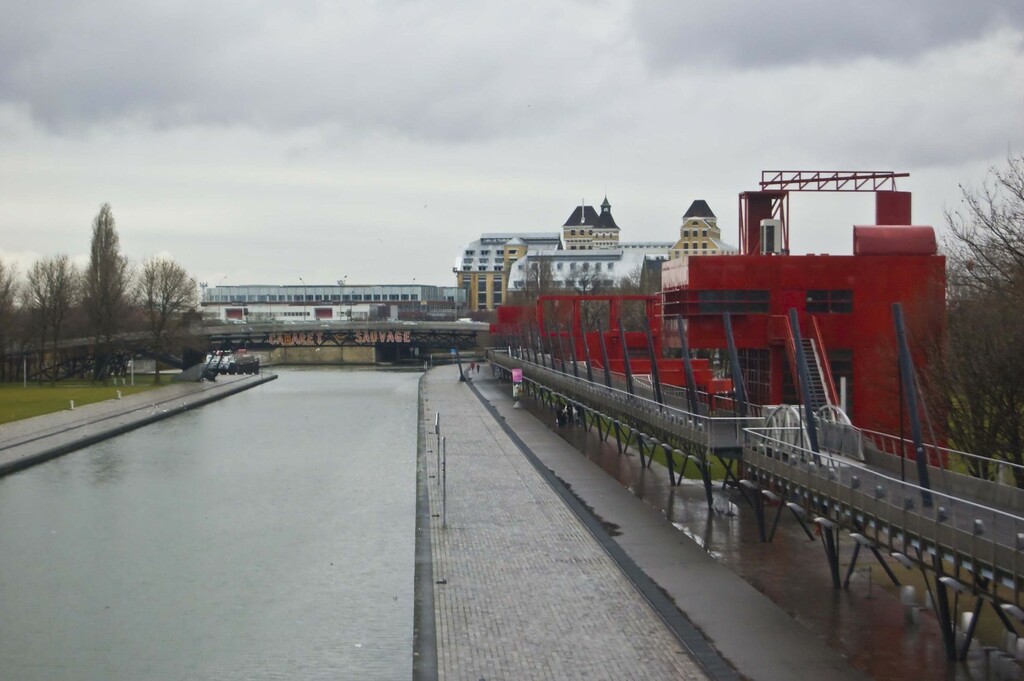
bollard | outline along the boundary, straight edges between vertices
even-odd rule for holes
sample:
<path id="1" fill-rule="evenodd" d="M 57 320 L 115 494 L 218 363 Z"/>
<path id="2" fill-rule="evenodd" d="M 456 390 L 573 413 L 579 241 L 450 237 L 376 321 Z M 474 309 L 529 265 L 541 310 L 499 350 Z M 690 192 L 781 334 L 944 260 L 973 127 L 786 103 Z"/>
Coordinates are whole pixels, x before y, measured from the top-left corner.
<path id="1" fill-rule="evenodd" d="M 436 469 L 438 474 L 436 484 L 440 484 L 441 454 L 440 418 L 440 413 L 436 411 L 434 428 L 434 432 L 436 436 L 436 447 L 437 467 Z"/>
<path id="2" fill-rule="evenodd" d="M 122 400 L 122 394 L 120 390 L 117 390 L 116 393 L 116 399 L 120 400 L 121 398 Z"/>
<path id="3" fill-rule="evenodd" d="M 442 448 L 443 454 L 441 462 L 442 494 L 442 527 L 446 529 L 446 436 L 442 440 Z"/>
<path id="4" fill-rule="evenodd" d="M 70 400 L 70 410 L 74 410 L 74 400 Z"/>

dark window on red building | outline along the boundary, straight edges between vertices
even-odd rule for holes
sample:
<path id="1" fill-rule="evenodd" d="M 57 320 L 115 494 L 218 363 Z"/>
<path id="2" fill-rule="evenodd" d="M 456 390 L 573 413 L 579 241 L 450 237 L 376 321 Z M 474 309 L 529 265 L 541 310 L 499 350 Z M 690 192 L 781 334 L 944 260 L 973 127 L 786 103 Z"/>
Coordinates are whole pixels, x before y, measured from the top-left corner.
<path id="1" fill-rule="evenodd" d="M 810 313 L 852 313 L 852 290 L 808 290 L 806 298 L 806 311 Z"/>
<path id="2" fill-rule="evenodd" d="M 698 294 L 698 314 L 720 314 L 727 312 L 734 314 L 768 314 L 770 310 L 770 294 L 768 290 L 700 290 Z"/>

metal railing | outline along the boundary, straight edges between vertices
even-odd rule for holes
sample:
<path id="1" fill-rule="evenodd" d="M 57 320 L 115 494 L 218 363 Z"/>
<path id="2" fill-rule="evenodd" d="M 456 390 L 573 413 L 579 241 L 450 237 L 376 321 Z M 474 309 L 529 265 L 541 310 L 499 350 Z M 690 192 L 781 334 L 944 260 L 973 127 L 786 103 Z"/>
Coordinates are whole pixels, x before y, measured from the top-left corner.
<path id="1" fill-rule="evenodd" d="M 706 447 L 710 450 L 741 447 L 747 471 L 791 500 L 859 533 L 893 553 L 901 553 L 933 570 L 956 575 L 958 567 L 975 576 L 976 589 L 990 579 L 1011 591 L 1018 600 L 1024 585 L 1024 515 L 991 506 L 983 501 L 923 487 L 850 458 L 870 443 L 884 453 L 898 454 L 897 446 L 910 444 L 882 433 L 863 431 L 845 423 L 819 421 L 821 452 L 809 450 L 801 435 L 793 436 L 780 426 L 767 427 L 760 416 L 743 418 L 692 413 L 684 408 L 637 395 L 523 359 L 502 356 L 493 358 L 499 363 L 526 369 L 524 379 L 550 390 L 557 397 L 582 402 L 616 418 L 626 417 L 635 423 Z M 958 460 L 977 461 L 985 457 L 931 445 L 925 454 L 936 463 Z"/>
<path id="2" fill-rule="evenodd" d="M 588 400 L 599 405 L 604 409 L 647 423 L 666 432 L 704 446 L 711 450 L 734 449 L 742 446 L 745 428 L 761 425 L 764 420 L 759 416 L 744 417 L 695 414 L 680 407 L 669 404 L 660 404 L 653 399 L 579 378 L 525 359 L 508 356 L 509 363 L 517 363 L 535 376 L 524 375 L 524 379 L 564 393 L 570 393 L 579 401 Z M 542 377 L 543 381 L 535 380 Z"/>
<path id="3" fill-rule="evenodd" d="M 923 447 L 929 466 L 964 472 L 975 477 L 997 483 L 1016 487 L 1016 480 L 1024 480 L 1024 465 L 949 448 L 925 443 Z M 915 450 L 913 441 L 893 435 L 869 430 L 861 430 L 863 434 L 879 452 L 899 458 L 906 458 L 908 453 L 912 456 Z"/>
<path id="4" fill-rule="evenodd" d="M 950 572 L 958 565 L 979 577 L 998 580 L 1001 585 L 1019 592 L 1024 561 L 1024 517 L 968 499 L 921 487 L 851 461 L 824 453 L 815 453 L 763 429 L 750 428 L 746 431 L 749 438 L 745 463 L 786 481 L 789 494 L 802 499 L 805 505 L 813 505 L 836 521 L 854 525 L 878 544 L 923 562 L 936 555 L 952 565 Z"/>

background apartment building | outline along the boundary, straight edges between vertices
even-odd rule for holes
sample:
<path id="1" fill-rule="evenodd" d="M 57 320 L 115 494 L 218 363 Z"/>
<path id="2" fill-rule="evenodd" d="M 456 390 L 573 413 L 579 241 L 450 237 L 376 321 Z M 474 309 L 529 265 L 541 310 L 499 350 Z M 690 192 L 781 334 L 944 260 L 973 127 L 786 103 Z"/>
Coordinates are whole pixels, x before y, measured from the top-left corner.
<path id="1" fill-rule="evenodd" d="M 677 242 L 620 242 L 620 229 L 613 218 L 609 201 L 605 196 L 599 211 L 583 202 L 575 207 L 559 232 L 515 233 L 488 233 L 464 246 L 453 268 L 459 289 L 463 290 L 468 311 L 489 311 L 506 302 L 511 292 L 535 293 L 553 290 L 584 293 L 617 287 L 624 278 L 648 278 L 653 270 L 660 272 L 660 261 L 696 255 L 712 255 L 736 251 L 722 241 L 716 217 L 704 200 L 695 200 L 685 214 Z"/>

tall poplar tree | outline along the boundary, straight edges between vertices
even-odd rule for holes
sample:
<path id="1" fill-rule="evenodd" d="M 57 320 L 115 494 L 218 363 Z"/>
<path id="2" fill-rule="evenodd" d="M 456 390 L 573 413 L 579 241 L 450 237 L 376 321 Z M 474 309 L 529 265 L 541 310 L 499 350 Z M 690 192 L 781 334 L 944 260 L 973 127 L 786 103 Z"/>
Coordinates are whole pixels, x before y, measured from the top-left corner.
<path id="1" fill-rule="evenodd" d="M 113 350 L 115 337 L 124 327 L 124 321 L 129 306 L 130 272 L 127 258 L 122 255 L 115 221 L 110 204 L 105 203 L 93 221 L 90 254 L 90 259 L 83 276 L 82 304 L 91 333 L 99 346 L 97 356 L 105 360 Z M 105 372 L 98 365 L 99 373 L 105 376 Z"/>

